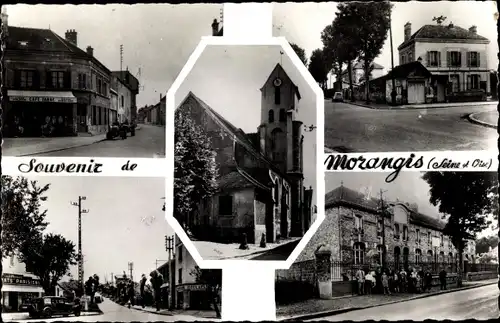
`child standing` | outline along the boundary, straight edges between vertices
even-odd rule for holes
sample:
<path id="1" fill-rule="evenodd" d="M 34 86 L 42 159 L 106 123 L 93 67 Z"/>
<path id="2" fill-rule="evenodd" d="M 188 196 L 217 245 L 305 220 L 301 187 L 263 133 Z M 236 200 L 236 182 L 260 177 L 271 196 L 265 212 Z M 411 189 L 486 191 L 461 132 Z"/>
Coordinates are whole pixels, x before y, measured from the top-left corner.
<path id="1" fill-rule="evenodd" d="M 389 278 L 385 271 L 384 273 L 383 271 L 382 278 L 382 283 L 384 295 L 391 294 L 389 288 Z"/>

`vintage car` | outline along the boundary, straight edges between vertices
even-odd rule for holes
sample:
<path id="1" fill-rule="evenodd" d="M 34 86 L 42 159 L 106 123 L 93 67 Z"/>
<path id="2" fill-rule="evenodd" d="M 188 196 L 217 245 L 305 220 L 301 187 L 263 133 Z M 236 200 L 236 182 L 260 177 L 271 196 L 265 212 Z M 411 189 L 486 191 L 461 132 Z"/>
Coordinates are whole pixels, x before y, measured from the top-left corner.
<path id="1" fill-rule="evenodd" d="M 343 102 L 344 100 L 342 92 L 335 92 L 333 98 L 332 97 L 332 102 Z"/>
<path id="2" fill-rule="evenodd" d="M 72 302 L 67 299 L 62 297 L 50 296 L 44 296 L 44 297 L 32 299 L 21 305 L 24 311 L 28 311 L 30 318 L 38 318 L 40 317 L 49 318 L 55 315 L 69 316 L 69 315 L 73 314 L 76 316 L 80 316 L 81 310 L 81 305 L 78 303 Z"/>
<path id="3" fill-rule="evenodd" d="M 125 127 L 127 133 L 130 133 L 131 136 L 135 136 L 136 125 L 135 122 L 128 123 L 130 122 L 126 121 L 123 124 L 122 122 L 122 126 Z"/>
<path id="4" fill-rule="evenodd" d="M 126 139 L 128 130 L 127 127 L 122 124 L 120 124 L 116 122 L 111 125 L 110 125 L 106 134 L 106 138 L 107 140 L 111 140 L 117 137 L 119 137 L 122 139 Z"/>

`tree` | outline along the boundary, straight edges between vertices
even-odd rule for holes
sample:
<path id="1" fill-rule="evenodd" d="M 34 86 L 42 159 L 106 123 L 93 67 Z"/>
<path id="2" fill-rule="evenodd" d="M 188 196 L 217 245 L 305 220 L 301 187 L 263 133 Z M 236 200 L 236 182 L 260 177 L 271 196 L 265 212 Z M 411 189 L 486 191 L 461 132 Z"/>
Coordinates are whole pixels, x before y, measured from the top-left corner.
<path id="1" fill-rule="evenodd" d="M 33 273 L 40 278 L 41 285 L 44 289 L 46 294 L 51 295 L 54 293 L 55 287 L 60 278 L 67 274 L 71 265 L 75 265 L 77 257 L 75 250 L 75 246 L 73 242 L 58 234 L 48 234 L 44 236 L 39 234 L 21 247 L 20 251 L 19 258 L 28 268 L 32 268 Z"/>
<path id="2" fill-rule="evenodd" d="M 46 227 L 48 223 L 45 220 L 47 210 L 40 211 L 41 202 L 47 200 L 47 197 L 43 195 L 49 190 L 49 184 L 40 187 L 37 181 L 29 181 L 23 177 L 13 178 L 9 176 L 1 176 L 2 192 L 1 191 L 2 202 L 1 208 L 2 212 L 2 257 L 9 257 L 15 254 L 22 246 L 27 241 L 40 234 Z"/>
<path id="3" fill-rule="evenodd" d="M 221 315 L 218 304 L 219 303 L 218 299 L 222 285 L 222 269 L 201 269 L 196 265 L 195 268 L 189 274 L 194 277 L 196 282 L 200 284 L 206 284 L 208 287 L 208 293 L 213 306 L 216 313 L 217 318 L 221 318 Z"/>
<path id="4" fill-rule="evenodd" d="M 327 67 L 328 72 L 332 70 L 336 76 L 336 83 L 342 80 L 342 68 L 344 60 L 337 45 L 338 41 L 339 43 L 338 35 L 336 32 L 333 22 L 331 25 L 327 25 L 324 29 L 321 34 L 321 38 L 323 45 L 323 58 Z M 341 90 L 341 88 L 339 89 L 336 90 Z"/>
<path id="5" fill-rule="evenodd" d="M 476 242 L 476 252 L 477 254 L 481 254 L 489 252 L 490 248 L 495 248 L 498 244 L 498 236 L 496 235 L 491 235 L 491 236 L 479 238 Z"/>
<path id="6" fill-rule="evenodd" d="M 290 45 L 300 59 L 306 67 L 307 65 L 307 60 L 305 52 L 305 50 L 300 47 L 296 44 L 294 43 L 290 43 Z"/>
<path id="7" fill-rule="evenodd" d="M 447 221 L 443 233 L 449 236 L 459 255 L 458 278 L 458 287 L 462 285 L 463 252 L 468 240 L 475 240 L 476 235 L 489 226 L 488 215 L 498 211 L 498 207 L 493 205 L 494 201 L 492 195 L 498 195 L 498 177 L 497 173 L 489 172 L 428 172 L 423 175 L 423 179 L 430 185 L 430 203 L 439 207 L 440 212 L 447 215 Z"/>
<path id="8" fill-rule="evenodd" d="M 390 27 L 390 17 L 392 8 L 392 4 L 386 0 L 381 2 L 350 2 L 341 7 L 342 12 L 338 15 L 343 16 L 349 24 L 355 18 L 356 43 L 359 44 L 359 49 L 360 57 L 363 62 L 363 66 L 365 77 L 365 88 L 366 100 L 369 104 L 369 91 L 370 69 L 374 60 L 380 53 L 382 49 Z"/>
<path id="9" fill-rule="evenodd" d="M 191 118 L 188 110 L 182 109 L 177 109 L 175 113 L 175 131 L 174 138 L 175 142 L 174 163 L 174 215 L 178 222 L 186 231 L 188 224 L 186 218 L 196 207 L 200 202 L 214 194 L 217 187 L 216 179 L 218 172 L 217 165 L 215 161 L 216 154 L 211 145 L 211 140 L 202 127 L 196 124 Z"/>
<path id="10" fill-rule="evenodd" d="M 325 61 L 323 57 L 323 51 L 320 49 L 315 49 L 311 55 L 309 64 L 308 69 L 311 74 L 316 81 L 322 88 L 324 91 L 326 88 L 326 84 L 328 72 L 327 66 Z"/>

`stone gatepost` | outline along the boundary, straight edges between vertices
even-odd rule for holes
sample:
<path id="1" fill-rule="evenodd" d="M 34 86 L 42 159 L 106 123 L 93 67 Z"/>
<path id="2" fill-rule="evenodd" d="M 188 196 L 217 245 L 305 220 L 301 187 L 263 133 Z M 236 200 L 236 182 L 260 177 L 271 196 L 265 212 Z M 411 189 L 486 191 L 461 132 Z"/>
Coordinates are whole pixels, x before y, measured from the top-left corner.
<path id="1" fill-rule="evenodd" d="M 316 276 L 319 295 L 320 299 L 328 299 L 332 297 L 332 290 L 331 267 L 331 251 L 324 246 L 319 247 L 315 252 L 316 266 Z"/>

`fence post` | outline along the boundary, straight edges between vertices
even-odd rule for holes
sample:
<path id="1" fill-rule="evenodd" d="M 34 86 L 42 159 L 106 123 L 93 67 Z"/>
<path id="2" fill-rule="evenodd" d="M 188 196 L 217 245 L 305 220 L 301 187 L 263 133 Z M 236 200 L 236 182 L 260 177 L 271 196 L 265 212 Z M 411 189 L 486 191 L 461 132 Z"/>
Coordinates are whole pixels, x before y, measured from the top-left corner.
<path id="1" fill-rule="evenodd" d="M 332 290 L 331 267 L 331 251 L 324 246 L 322 246 L 315 251 L 316 267 L 316 276 L 319 294 L 320 299 L 328 299 L 332 297 Z"/>

